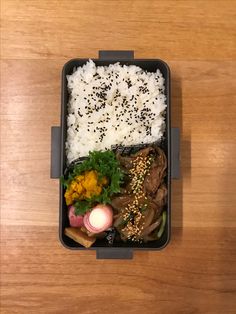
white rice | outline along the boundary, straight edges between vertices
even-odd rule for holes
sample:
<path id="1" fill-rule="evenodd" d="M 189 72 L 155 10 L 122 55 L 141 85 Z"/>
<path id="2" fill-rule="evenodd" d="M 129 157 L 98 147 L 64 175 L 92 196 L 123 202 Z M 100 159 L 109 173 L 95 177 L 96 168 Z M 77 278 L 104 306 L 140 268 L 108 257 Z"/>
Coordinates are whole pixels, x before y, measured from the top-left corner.
<path id="1" fill-rule="evenodd" d="M 166 106 L 166 98 L 164 94 L 164 79 L 159 69 L 154 73 L 147 72 L 136 66 L 132 65 L 128 66 L 117 63 L 106 66 L 97 66 L 91 59 L 85 65 L 76 69 L 73 74 L 67 76 L 70 97 L 68 105 L 66 154 L 68 163 L 80 157 L 88 155 L 89 151 L 110 149 L 112 145 L 121 145 L 128 146 L 143 143 L 152 143 L 161 139 L 165 128 L 164 114 Z"/>

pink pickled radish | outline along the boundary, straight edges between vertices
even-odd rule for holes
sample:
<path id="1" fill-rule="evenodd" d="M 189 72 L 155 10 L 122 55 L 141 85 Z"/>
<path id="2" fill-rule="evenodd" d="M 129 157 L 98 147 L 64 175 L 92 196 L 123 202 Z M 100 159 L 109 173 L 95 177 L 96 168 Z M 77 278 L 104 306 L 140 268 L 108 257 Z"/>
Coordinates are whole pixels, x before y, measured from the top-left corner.
<path id="1" fill-rule="evenodd" d="M 70 206 L 69 208 L 68 215 L 71 228 L 72 227 L 79 227 L 83 226 L 83 221 L 84 217 L 80 215 L 75 216 L 75 208 L 74 206 Z"/>

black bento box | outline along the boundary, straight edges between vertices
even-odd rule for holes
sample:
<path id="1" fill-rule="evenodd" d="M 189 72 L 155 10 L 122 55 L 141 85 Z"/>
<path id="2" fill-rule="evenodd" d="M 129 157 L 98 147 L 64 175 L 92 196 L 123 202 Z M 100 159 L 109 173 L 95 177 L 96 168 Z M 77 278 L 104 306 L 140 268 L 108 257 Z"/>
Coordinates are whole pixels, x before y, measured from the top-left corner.
<path id="1" fill-rule="evenodd" d="M 96 250 L 97 258 L 108 258 L 131 259 L 133 255 L 133 250 L 159 250 L 165 247 L 170 240 L 171 226 L 171 179 L 179 177 L 179 128 L 171 128 L 170 109 L 170 71 L 168 65 L 160 59 L 134 59 L 134 51 L 99 51 L 99 58 L 92 60 L 98 65 L 105 66 L 113 63 L 120 62 L 120 64 L 132 65 L 136 65 L 147 71 L 155 72 L 157 68 L 161 71 L 165 79 L 165 90 L 167 106 L 166 115 L 166 129 L 164 138 L 161 145 L 168 159 L 166 182 L 168 190 L 168 199 L 166 207 L 167 215 L 167 221 L 164 232 L 161 238 L 157 241 L 145 243 L 115 242 L 111 248 L 106 240 L 97 240 L 89 250 Z M 67 111 L 68 95 L 66 75 L 71 74 L 74 68 L 82 65 L 86 63 L 89 59 L 72 59 L 65 64 L 62 70 L 61 103 L 61 125 L 58 127 L 52 127 L 51 134 L 52 139 L 51 146 L 51 178 L 58 178 L 64 173 L 66 166 L 65 146 L 67 126 Z M 64 229 L 69 226 L 69 221 L 67 215 L 67 207 L 64 198 L 64 191 L 61 183 L 60 186 L 60 202 L 59 225 L 59 235 L 61 243 L 67 248 L 77 250 L 86 249 L 63 234 Z"/>

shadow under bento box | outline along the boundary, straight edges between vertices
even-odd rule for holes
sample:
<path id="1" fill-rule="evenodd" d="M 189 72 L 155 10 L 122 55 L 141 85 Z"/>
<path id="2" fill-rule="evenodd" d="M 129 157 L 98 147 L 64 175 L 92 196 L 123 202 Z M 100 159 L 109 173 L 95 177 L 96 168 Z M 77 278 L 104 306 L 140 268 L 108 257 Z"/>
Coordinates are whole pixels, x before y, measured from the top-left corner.
<path id="1" fill-rule="evenodd" d="M 163 140 L 160 144 L 167 157 L 167 170 L 166 181 L 168 193 L 167 203 L 165 209 L 167 213 L 167 219 L 164 233 L 159 240 L 145 243 L 126 242 L 114 242 L 111 247 L 105 239 L 97 240 L 89 250 L 96 250 L 96 254 L 97 258 L 105 259 L 109 258 L 122 259 L 131 259 L 133 256 L 133 250 L 159 250 L 165 247 L 168 243 L 170 239 L 171 227 L 171 179 L 179 177 L 179 128 L 171 128 L 170 111 L 170 71 L 168 65 L 160 59 L 134 59 L 134 51 L 99 51 L 99 58 L 93 60 L 97 66 L 106 66 L 118 62 L 122 65 L 136 65 L 150 72 L 154 72 L 159 68 L 165 80 L 165 91 L 167 108 L 165 114 L 166 129 Z M 67 86 L 67 81 L 66 76 L 72 73 L 74 68 L 85 64 L 89 59 L 72 59 L 65 64 L 62 71 L 61 116 L 61 127 L 52 127 L 51 138 L 51 178 L 59 178 L 64 172 L 66 168 L 66 162 L 65 147 L 67 128 L 67 105 L 69 97 Z M 64 188 L 60 182 L 60 203 L 59 226 L 59 236 L 62 243 L 66 248 L 77 250 L 86 249 L 68 237 L 64 233 L 64 229 L 69 226 L 69 221 L 67 213 L 67 208 L 64 197 Z"/>

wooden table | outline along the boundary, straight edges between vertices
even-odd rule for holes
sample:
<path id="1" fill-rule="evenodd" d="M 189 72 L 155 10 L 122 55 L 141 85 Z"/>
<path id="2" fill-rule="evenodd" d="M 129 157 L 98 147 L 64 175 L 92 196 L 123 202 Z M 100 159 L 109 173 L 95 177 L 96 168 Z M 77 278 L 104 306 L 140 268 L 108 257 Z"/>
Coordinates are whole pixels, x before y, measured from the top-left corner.
<path id="1" fill-rule="evenodd" d="M 129 0 L 109 1 L 2 0 L 1 91 L 1 313 L 7 314 L 60 313 L 93 314 L 97 313 L 162 314 L 183 314 L 196 313 L 209 314 L 236 313 L 236 109 L 235 94 L 236 76 L 236 1 L 134 1 Z M 58 239 L 58 180 L 50 180 L 50 126 L 59 125 L 60 113 L 60 81 L 61 69 L 66 60 L 76 57 L 96 57 L 99 49 L 135 50 L 135 58 L 163 58 L 172 68 L 172 124 L 181 128 L 182 179 L 173 183 L 172 241 L 162 252 L 136 252 L 133 260 L 96 260 L 93 251 L 74 252 L 64 249 Z"/>

